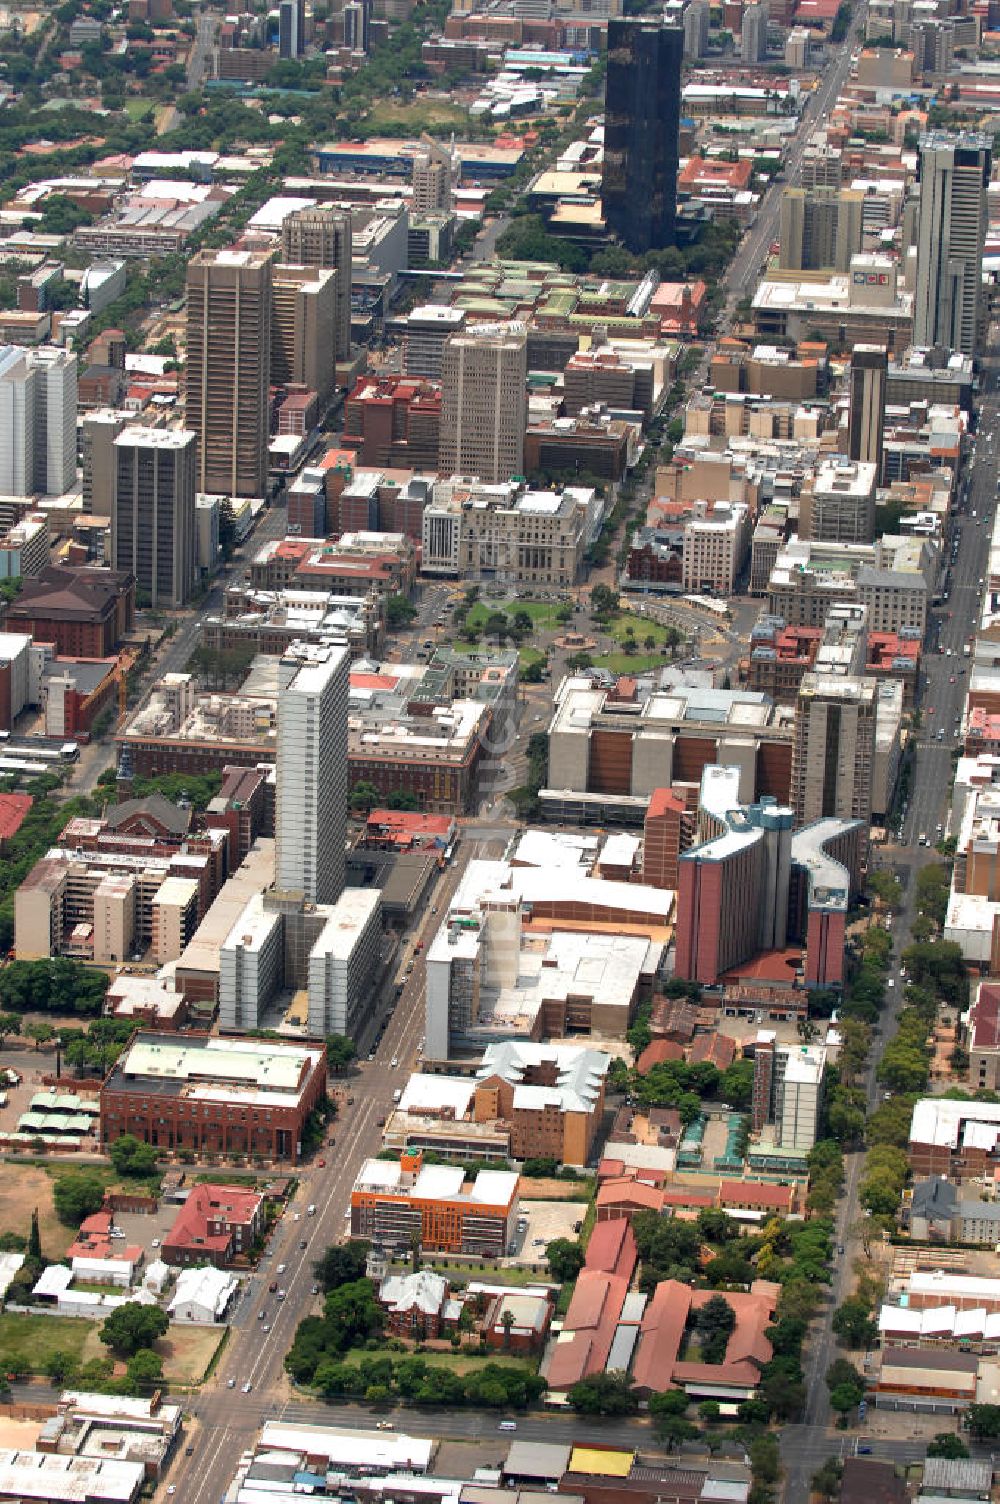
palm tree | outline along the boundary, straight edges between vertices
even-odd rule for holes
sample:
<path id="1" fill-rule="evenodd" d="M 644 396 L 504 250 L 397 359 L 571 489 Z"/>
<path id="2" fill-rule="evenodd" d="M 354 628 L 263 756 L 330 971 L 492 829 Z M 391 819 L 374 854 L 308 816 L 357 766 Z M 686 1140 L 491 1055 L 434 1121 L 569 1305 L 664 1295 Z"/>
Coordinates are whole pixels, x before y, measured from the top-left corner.
<path id="1" fill-rule="evenodd" d="M 505 1351 L 509 1351 L 511 1338 L 511 1329 L 514 1323 L 514 1315 L 508 1310 L 503 1312 L 501 1319 L 501 1324 L 504 1330 L 503 1343 L 503 1347 Z"/>

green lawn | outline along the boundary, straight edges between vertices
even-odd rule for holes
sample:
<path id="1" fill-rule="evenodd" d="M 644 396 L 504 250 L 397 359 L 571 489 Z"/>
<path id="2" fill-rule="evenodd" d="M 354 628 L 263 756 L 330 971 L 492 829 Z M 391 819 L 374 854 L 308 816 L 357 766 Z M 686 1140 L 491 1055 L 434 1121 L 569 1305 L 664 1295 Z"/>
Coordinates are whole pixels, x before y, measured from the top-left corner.
<path id="1" fill-rule="evenodd" d="M 478 1278 L 493 1284 L 501 1284 L 513 1287 L 522 1287 L 546 1282 L 546 1276 L 530 1269 L 513 1266 L 505 1266 L 500 1269 L 484 1269 L 482 1265 L 451 1261 L 430 1264 L 425 1261 L 424 1266 L 453 1279 L 459 1279 L 464 1283 Z"/>
<path id="2" fill-rule="evenodd" d="M 599 654 L 595 659 L 595 666 L 606 668 L 612 672 L 620 674 L 636 674 L 663 666 L 669 661 L 659 653 L 643 653 L 632 655 L 620 653 Z"/>
<path id="3" fill-rule="evenodd" d="M 459 653 L 471 654 L 492 647 L 493 643 L 485 643 L 481 641 L 472 644 L 458 637 L 449 645 L 452 650 Z M 537 649 L 529 647 L 520 647 L 519 652 L 519 664 L 522 671 L 532 663 L 545 661 L 545 654 Z"/>
<path id="4" fill-rule="evenodd" d="M 124 108 L 131 121 L 139 121 L 149 116 L 154 107 L 153 100 L 137 97 L 126 98 Z"/>
<path id="5" fill-rule="evenodd" d="M 79 1361 L 107 1355 L 107 1349 L 97 1341 L 95 1323 L 80 1318 L 4 1313 L 0 1317 L 0 1368 L 3 1372 L 42 1373 L 47 1360 L 56 1352 L 66 1352 Z"/>
<path id="6" fill-rule="evenodd" d="M 650 619 L 630 613 L 623 613 L 611 621 L 609 632 L 617 642 L 623 642 L 630 627 L 634 637 L 641 645 L 646 637 L 652 637 L 658 647 L 666 641 L 667 633 L 663 626 Z"/>
<path id="7" fill-rule="evenodd" d="M 424 1351 L 412 1354 L 421 1358 L 430 1366 L 446 1368 L 459 1375 L 474 1373 L 488 1363 L 494 1364 L 523 1373 L 536 1373 L 538 1362 L 530 1358 L 509 1356 L 490 1350 L 483 1354 L 477 1349 L 468 1348 L 463 1350 Z M 380 1356 L 391 1356 L 396 1362 L 409 1354 L 401 1353 L 372 1352 L 362 1348 L 352 1348 L 345 1353 L 340 1361 L 346 1364 L 356 1365 Z"/>
<path id="8" fill-rule="evenodd" d="M 469 611 L 466 618 L 468 625 L 481 631 L 489 616 L 497 612 L 512 616 L 515 611 L 523 611 L 530 616 L 536 627 L 545 630 L 557 630 L 562 624 L 558 619 L 558 614 L 563 608 L 561 603 L 555 602 L 514 599 L 504 601 L 486 600 L 481 599 L 476 601 Z"/>

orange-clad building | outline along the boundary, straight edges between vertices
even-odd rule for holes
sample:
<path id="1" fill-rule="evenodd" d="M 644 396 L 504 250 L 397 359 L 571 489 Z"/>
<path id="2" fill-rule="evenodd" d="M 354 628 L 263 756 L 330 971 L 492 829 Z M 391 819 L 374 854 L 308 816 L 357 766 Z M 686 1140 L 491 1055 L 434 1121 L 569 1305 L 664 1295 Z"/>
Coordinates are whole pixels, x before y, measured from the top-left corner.
<path id="1" fill-rule="evenodd" d="M 514 1171 L 483 1170 L 469 1182 L 460 1166 L 424 1165 L 421 1152 L 404 1152 L 396 1162 L 369 1158 L 362 1167 L 351 1194 L 351 1233 L 389 1249 L 410 1250 L 416 1241 L 423 1250 L 498 1258 L 505 1254 L 516 1225 L 519 1177 Z"/>

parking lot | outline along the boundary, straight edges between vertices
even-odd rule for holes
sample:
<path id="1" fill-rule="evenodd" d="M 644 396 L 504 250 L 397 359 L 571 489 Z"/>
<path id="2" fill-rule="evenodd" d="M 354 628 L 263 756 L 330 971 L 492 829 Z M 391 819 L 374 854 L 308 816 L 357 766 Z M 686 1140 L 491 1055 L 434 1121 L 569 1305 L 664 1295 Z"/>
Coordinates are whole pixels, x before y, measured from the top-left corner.
<path id="1" fill-rule="evenodd" d="M 577 1224 L 582 1222 L 586 1209 L 585 1203 L 578 1201 L 521 1201 L 518 1208 L 518 1229 L 512 1245 L 515 1251 L 507 1260 L 512 1266 L 541 1267 L 545 1262 L 545 1249 L 548 1243 L 558 1238 L 577 1239 Z"/>

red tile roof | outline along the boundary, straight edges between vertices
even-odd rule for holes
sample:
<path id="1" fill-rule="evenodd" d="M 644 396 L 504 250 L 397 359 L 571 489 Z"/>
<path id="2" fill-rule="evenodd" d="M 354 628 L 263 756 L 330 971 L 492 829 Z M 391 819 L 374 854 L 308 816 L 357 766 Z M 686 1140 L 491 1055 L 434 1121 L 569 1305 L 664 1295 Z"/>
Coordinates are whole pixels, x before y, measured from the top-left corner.
<path id="1" fill-rule="evenodd" d="M 0 840 L 8 840 L 17 833 L 33 804 L 31 795 L 17 793 L 0 794 Z"/>
<path id="2" fill-rule="evenodd" d="M 976 1049 L 996 1049 L 1000 1043 L 1000 987 L 987 983 L 980 985 L 979 992 L 970 1014 L 970 1045 Z"/>
<path id="3" fill-rule="evenodd" d="M 600 1223 L 594 1228 L 588 1246 L 585 1266 L 586 1270 L 599 1270 L 625 1277 L 630 1280 L 637 1261 L 637 1249 L 631 1227 L 627 1220 L 623 1218 Z"/>
<path id="4" fill-rule="evenodd" d="M 164 1240 L 166 1247 L 191 1247 L 196 1245 L 208 1251 L 226 1252 L 232 1235 L 227 1231 L 213 1233 L 208 1230 L 210 1222 L 222 1217 L 230 1225 L 251 1223 L 263 1199 L 258 1193 L 240 1189 L 227 1185 L 200 1184 L 192 1190 Z"/>
<path id="5" fill-rule="evenodd" d="M 678 1061 L 684 1059 L 684 1048 L 676 1041 L 665 1039 L 658 1039 L 651 1042 L 641 1053 L 636 1063 L 636 1068 L 640 1074 L 645 1074 L 655 1065 L 669 1061 Z"/>

